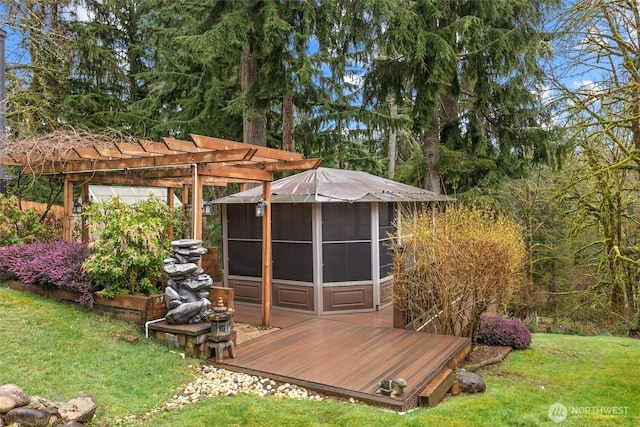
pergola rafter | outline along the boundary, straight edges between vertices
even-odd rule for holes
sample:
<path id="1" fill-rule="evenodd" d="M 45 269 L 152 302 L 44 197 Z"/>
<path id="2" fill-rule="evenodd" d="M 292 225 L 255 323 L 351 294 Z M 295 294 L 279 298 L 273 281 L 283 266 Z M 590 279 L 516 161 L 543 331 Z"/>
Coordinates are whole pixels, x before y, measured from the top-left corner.
<path id="1" fill-rule="evenodd" d="M 81 182 L 83 198 L 88 195 L 88 184 L 93 183 L 124 185 L 166 186 L 172 196 L 174 188 L 183 188 L 183 203 L 189 200 L 187 192 L 191 189 L 193 239 L 201 240 L 202 236 L 202 210 L 194 207 L 202 206 L 202 186 L 224 186 L 230 183 L 263 183 L 263 200 L 270 202 L 270 185 L 274 173 L 313 169 L 320 165 L 322 159 L 304 159 L 302 154 L 200 135 L 190 135 L 190 141 L 164 137 L 161 142 L 134 139 L 117 131 L 111 130 L 100 134 L 59 131 L 41 137 L 20 141 L 6 141 L 6 155 L 0 157 L 0 164 L 21 167 L 21 173 L 37 176 L 59 176 L 63 177 L 64 210 L 63 231 L 65 239 L 71 239 L 73 196 L 73 185 Z M 263 257 L 268 261 L 263 262 L 263 324 L 268 326 L 270 322 L 270 310 L 271 208 L 269 203 L 263 219 Z M 173 209 L 173 198 L 169 197 L 169 207 Z"/>

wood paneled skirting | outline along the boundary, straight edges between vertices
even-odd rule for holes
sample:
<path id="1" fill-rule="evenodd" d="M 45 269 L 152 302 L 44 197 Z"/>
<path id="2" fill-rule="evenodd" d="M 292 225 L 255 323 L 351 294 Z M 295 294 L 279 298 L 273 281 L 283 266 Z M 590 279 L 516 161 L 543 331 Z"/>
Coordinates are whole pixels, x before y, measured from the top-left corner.
<path id="1" fill-rule="evenodd" d="M 314 299 L 313 286 L 293 285 L 273 283 L 272 285 L 273 293 L 273 305 L 276 307 L 290 308 L 305 311 L 314 312 Z"/>
<path id="2" fill-rule="evenodd" d="M 257 304 L 261 304 L 262 300 L 261 295 L 261 281 L 254 281 L 228 278 L 229 287 L 234 289 L 235 293 L 235 301 L 239 302 Z"/>
<path id="3" fill-rule="evenodd" d="M 375 310 L 373 299 L 373 285 L 369 284 L 364 285 L 328 286 L 323 288 L 323 312 L 332 312 L 356 310 Z M 280 307 L 311 312 L 315 312 L 314 288 L 308 285 L 287 284 L 272 282 L 272 307 Z M 228 278 L 229 287 L 235 289 L 235 300 L 240 303 L 261 304 L 261 282 L 235 278 Z M 391 302 L 391 295 L 389 295 L 384 305 Z M 391 282 L 388 282 L 383 290 L 390 288 Z"/>
<path id="4" fill-rule="evenodd" d="M 373 290 L 372 285 L 356 285 L 352 286 L 335 286 L 323 288 L 323 306 L 325 312 L 332 311 L 350 310 L 373 309 Z"/>

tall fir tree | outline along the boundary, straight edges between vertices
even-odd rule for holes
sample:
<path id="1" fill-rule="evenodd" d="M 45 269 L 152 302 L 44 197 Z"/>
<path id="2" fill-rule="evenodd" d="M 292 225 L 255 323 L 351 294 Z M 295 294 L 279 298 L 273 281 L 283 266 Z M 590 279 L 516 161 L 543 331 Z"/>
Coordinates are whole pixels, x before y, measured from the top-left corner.
<path id="1" fill-rule="evenodd" d="M 423 0 L 414 2 L 396 1 L 386 27 L 379 37 L 380 56 L 373 61 L 367 74 L 365 92 L 368 104 L 383 104 L 391 97 L 400 102 L 411 101 L 414 131 L 421 135 L 422 153 L 415 157 L 420 164 L 421 175 L 414 177 L 413 183 L 438 192 L 443 182 L 448 193 L 464 192 L 480 185 L 490 185 L 505 176 L 522 176 L 526 164 L 549 161 L 549 144 L 548 117 L 535 92 L 542 75 L 538 62 L 547 45 L 546 35 L 540 29 L 545 5 L 533 0 L 515 2 L 508 0 L 460 0 L 452 1 Z"/>

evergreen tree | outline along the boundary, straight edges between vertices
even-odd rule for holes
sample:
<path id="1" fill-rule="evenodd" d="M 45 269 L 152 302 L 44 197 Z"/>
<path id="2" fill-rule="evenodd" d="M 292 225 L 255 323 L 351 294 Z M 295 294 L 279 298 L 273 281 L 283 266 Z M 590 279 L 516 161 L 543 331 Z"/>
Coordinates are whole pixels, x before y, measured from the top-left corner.
<path id="1" fill-rule="evenodd" d="M 415 157 L 424 169 L 420 176 L 424 188 L 439 191 L 442 179 L 448 192 L 464 192 L 476 186 L 494 184 L 503 176 L 522 176 L 528 164 L 550 161 L 549 143 L 550 133 L 545 129 L 548 119 L 535 90 L 543 75 L 537 63 L 547 44 L 544 33 L 539 29 L 544 10 L 538 1 L 482 0 L 432 1 L 424 0 L 415 2 L 397 1 L 379 40 L 380 55 L 371 65 L 366 81 L 366 100 L 370 105 L 384 103 L 391 96 L 399 102 L 412 101 L 414 131 L 421 135 L 422 153 Z"/>
<path id="2" fill-rule="evenodd" d="M 67 94 L 64 101 L 68 124 L 96 129 L 111 127 L 130 131 L 132 127 L 129 116 L 124 113 L 132 102 L 142 99 L 146 94 L 145 82 L 139 77 L 153 65 L 149 57 L 152 46 L 148 36 L 146 17 L 155 3 L 147 0 L 85 0 L 84 4 L 90 19 L 86 21 L 75 21 L 70 25 L 73 36 L 71 46 L 73 69 L 68 83 Z"/>

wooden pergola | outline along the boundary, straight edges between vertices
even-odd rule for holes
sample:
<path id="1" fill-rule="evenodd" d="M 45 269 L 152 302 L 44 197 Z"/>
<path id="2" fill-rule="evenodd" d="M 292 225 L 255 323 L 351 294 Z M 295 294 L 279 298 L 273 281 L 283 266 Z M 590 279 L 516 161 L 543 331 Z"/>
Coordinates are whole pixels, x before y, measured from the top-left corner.
<path id="1" fill-rule="evenodd" d="M 302 154 L 200 135 L 190 135 L 190 141 L 163 137 L 161 142 L 116 138 L 109 140 L 101 139 L 84 140 L 80 134 L 65 140 L 53 149 L 44 141 L 35 139 L 23 144 L 16 143 L 8 145 L 6 155 L 0 157 L 0 164 L 21 167 L 21 173 L 37 176 L 61 176 L 63 180 L 64 208 L 63 237 L 71 240 L 74 199 L 73 195 L 74 185 L 81 185 L 82 201 L 88 200 L 90 183 L 103 184 L 164 187 L 168 189 L 168 206 L 173 212 L 173 197 L 175 188 L 182 188 L 183 207 L 188 203 L 190 193 L 193 238 L 201 241 L 202 235 L 202 195 L 204 186 L 224 186 L 230 183 L 261 183 L 266 210 L 262 220 L 263 227 L 262 250 L 262 321 L 265 326 L 270 326 L 271 286 L 271 227 L 270 184 L 276 172 L 297 171 L 317 168 L 322 159 L 303 159 Z M 88 239 L 88 233 L 83 223 L 83 239 Z"/>

